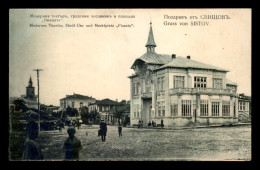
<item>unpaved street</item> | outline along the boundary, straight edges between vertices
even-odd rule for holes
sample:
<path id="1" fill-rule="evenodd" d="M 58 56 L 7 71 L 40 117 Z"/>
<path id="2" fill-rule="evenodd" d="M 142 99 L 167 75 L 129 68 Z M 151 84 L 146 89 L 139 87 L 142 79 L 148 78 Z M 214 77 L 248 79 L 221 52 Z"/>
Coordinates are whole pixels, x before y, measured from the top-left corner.
<path id="1" fill-rule="evenodd" d="M 106 142 L 101 142 L 101 138 L 97 136 L 98 125 L 94 125 L 91 127 L 83 125 L 78 130 L 76 127 L 76 135 L 81 141 L 83 148 L 80 154 L 80 160 L 84 161 L 95 160 L 211 160 L 251 160 L 251 125 L 232 127 L 202 128 L 198 129 L 169 130 L 161 129 L 147 129 L 127 128 L 123 127 L 123 137 L 119 139 L 117 128 L 116 126 L 108 126 L 108 130 Z M 43 131 L 38 141 L 43 153 L 44 160 L 64 160 L 64 152 L 62 149 L 63 143 L 67 137 L 67 127 L 60 132 L 58 130 L 52 131 Z"/>

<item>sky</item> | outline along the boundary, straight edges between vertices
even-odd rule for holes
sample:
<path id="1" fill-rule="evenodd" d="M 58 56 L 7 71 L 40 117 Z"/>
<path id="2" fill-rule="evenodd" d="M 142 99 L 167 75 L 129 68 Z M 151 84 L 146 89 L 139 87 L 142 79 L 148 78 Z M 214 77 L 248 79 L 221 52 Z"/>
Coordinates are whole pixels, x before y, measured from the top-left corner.
<path id="1" fill-rule="evenodd" d="M 251 96 L 251 9 L 245 9 L 10 9 L 9 14 L 9 96 L 19 97 L 26 94 L 26 88 L 31 75 L 35 91 L 37 95 L 37 79 L 36 72 L 32 69 L 44 69 L 40 73 L 40 103 L 51 105 L 59 105 L 59 99 L 74 93 L 91 96 L 99 100 L 106 98 L 122 100 L 130 100 L 130 79 L 127 77 L 135 72 L 130 68 L 136 59 L 141 56 L 147 51 L 145 45 L 147 40 L 151 20 L 156 46 L 155 51 L 160 54 L 175 54 L 184 57 L 190 55 L 191 59 L 223 68 L 229 70 L 227 78 L 238 84 L 238 93 L 244 93 Z M 30 17 L 31 13 L 35 16 L 44 15 L 66 15 L 70 18 L 63 18 L 59 21 L 45 22 L 42 18 Z M 230 19 L 201 19 L 205 15 L 228 15 Z M 65 27 L 30 27 L 30 24 L 44 25 L 49 23 L 62 25 Z M 192 21 L 208 22 L 209 25 L 191 26 Z M 113 18 L 91 18 L 91 15 L 111 15 Z M 94 24 L 113 24 L 114 27 L 95 27 Z M 89 15 L 89 18 L 71 18 L 71 15 Z M 85 27 L 66 27 L 65 24 L 80 24 Z M 134 16 L 134 18 L 119 18 L 118 15 Z M 132 27 L 116 27 L 119 24 L 128 24 Z M 178 25 L 164 25 L 165 22 L 174 22 Z M 175 16 L 186 16 L 187 19 L 176 18 Z M 190 16 L 197 16 L 199 19 L 190 19 Z M 188 22 L 186 26 L 180 24 L 180 22 Z M 84 26 L 93 24 L 93 28 Z M 166 20 L 165 15 L 172 16 Z"/>

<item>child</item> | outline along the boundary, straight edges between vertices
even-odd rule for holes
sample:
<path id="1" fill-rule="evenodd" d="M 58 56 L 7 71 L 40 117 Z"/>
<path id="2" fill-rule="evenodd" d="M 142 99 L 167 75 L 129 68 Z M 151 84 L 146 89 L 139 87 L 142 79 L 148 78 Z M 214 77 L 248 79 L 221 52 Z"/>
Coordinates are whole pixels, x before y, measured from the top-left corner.
<path id="1" fill-rule="evenodd" d="M 119 137 L 122 137 L 122 127 L 119 123 L 118 129 Z"/>
<path id="2" fill-rule="evenodd" d="M 64 148 L 65 154 L 65 160 L 79 160 L 79 152 L 82 148 L 80 140 L 74 136 L 76 132 L 74 127 L 69 127 L 67 131 L 69 136 L 64 143 L 63 150 Z"/>

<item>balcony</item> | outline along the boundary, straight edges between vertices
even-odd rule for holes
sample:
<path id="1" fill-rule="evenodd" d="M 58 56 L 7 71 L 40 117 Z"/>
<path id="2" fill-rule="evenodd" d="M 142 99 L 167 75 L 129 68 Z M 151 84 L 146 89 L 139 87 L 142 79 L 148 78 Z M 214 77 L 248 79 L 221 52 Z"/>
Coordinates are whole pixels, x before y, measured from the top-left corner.
<path id="1" fill-rule="evenodd" d="M 232 89 L 223 89 L 207 88 L 179 88 L 177 89 L 173 88 L 175 89 L 170 89 L 170 93 L 171 95 L 174 94 L 203 94 L 220 95 L 236 95 L 236 90 Z"/>
<path id="2" fill-rule="evenodd" d="M 146 92 L 142 93 L 142 96 L 140 97 L 145 98 L 152 98 L 152 92 Z"/>

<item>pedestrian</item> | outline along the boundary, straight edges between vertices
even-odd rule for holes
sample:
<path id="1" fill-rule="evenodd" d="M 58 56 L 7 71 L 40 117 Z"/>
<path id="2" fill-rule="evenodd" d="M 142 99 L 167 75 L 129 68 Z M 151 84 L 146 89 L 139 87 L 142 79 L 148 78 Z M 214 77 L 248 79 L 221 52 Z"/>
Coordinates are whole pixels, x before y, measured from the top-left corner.
<path id="1" fill-rule="evenodd" d="M 65 152 L 65 160 L 79 160 L 79 152 L 82 148 L 82 146 L 80 140 L 76 137 L 75 136 L 76 131 L 75 128 L 71 127 L 69 127 L 67 131 L 69 136 L 64 143 L 63 149 Z"/>
<path id="2" fill-rule="evenodd" d="M 161 127 L 164 127 L 163 120 L 162 118 L 161 121 Z"/>
<path id="3" fill-rule="evenodd" d="M 122 127 L 119 123 L 118 129 L 119 137 L 122 137 Z"/>
<path id="4" fill-rule="evenodd" d="M 103 121 L 105 120 L 101 120 L 100 126 L 101 138 L 102 142 L 105 142 L 106 138 L 107 128 L 107 124 Z"/>
<path id="5" fill-rule="evenodd" d="M 77 126 L 79 130 L 80 124 L 79 120 L 78 119 L 77 122 Z"/>
<path id="6" fill-rule="evenodd" d="M 141 120 L 139 118 L 138 124 L 138 128 L 142 127 L 141 126 Z"/>
<path id="7" fill-rule="evenodd" d="M 22 159 L 25 160 L 42 160 L 43 158 L 41 151 L 41 150 L 38 143 L 37 144 L 36 139 L 38 136 L 38 125 L 36 122 L 36 120 L 38 116 L 36 113 L 31 113 L 29 117 L 29 121 L 26 128 L 27 133 L 27 137 L 24 144 Z"/>

